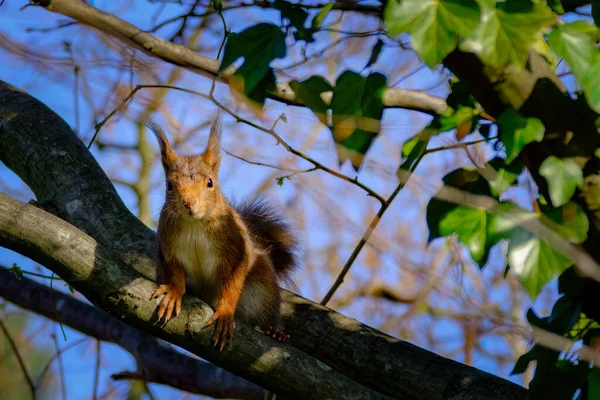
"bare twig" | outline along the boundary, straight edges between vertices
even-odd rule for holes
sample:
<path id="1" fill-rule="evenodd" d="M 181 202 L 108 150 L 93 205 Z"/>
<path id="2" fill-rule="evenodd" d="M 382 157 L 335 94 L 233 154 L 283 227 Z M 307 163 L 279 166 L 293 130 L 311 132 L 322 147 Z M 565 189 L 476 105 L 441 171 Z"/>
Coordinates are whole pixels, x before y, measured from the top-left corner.
<path id="1" fill-rule="evenodd" d="M 379 223 L 385 212 L 389 207 L 396 196 L 405 185 L 406 183 L 402 182 L 397 186 L 388 199 L 383 202 L 378 212 L 369 225 L 358 244 L 347 261 L 333 284 L 320 303 L 322 305 L 326 305 L 329 301 L 335 292 L 343 282 L 345 277 L 362 249 Z"/>
<path id="2" fill-rule="evenodd" d="M 50 280 L 50 290 L 52 294 L 52 300 L 53 308 L 56 314 L 57 320 L 61 329 L 62 334 L 65 341 L 67 340 L 63 325 L 62 324 L 58 310 L 56 308 L 56 304 L 54 296 L 54 292 L 52 289 L 54 278 L 55 273 L 53 271 Z"/>
<path id="3" fill-rule="evenodd" d="M 49 370 L 52 363 L 60 354 L 64 354 L 68 350 L 90 339 L 88 337 L 84 337 L 67 345 L 63 347 L 60 353 L 55 353 L 48 361 L 40 373 L 36 381 L 35 387 L 40 387 L 42 384 L 45 376 Z"/>
<path id="4" fill-rule="evenodd" d="M 96 339 L 96 361 L 94 378 L 93 399 L 97 400 L 98 396 L 98 391 L 99 375 L 101 363 L 101 341 L 98 339 Z"/>
<path id="5" fill-rule="evenodd" d="M 180 87 L 168 85 L 137 85 L 114 110 L 111 111 L 101 122 L 96 125 L 96 130 L 88 146 L 89 149 L 97 137 L 100 130 L 114 114 L 123 109 L 126 104 L 139 90 L 147 88 L 166 88 L 190 93 L 209 100 L 236 119 L 236 121 L 244 123 L 258 130 L 269 134 L 276 139 L 277 143 L 282 145 L 287 151 L 313 164 L 314 168 L 324 171 L 338 178 L 346 181 L 363 189 L 368 195 L 377 199 L 381 204 L 385 203 L 385 199 L 367 186 L 359 182 L 357 178 L 351 178 L 327 167 L 312 158 L 297 150 L 290 145 L 280 136 L 275 132 L 273 128 L 269 129 L 265 128 L 242 117 L 234 111 L 221 103 L 213 96 Z"/>
<path id="6" fill-rule="evenodd" d="M 28 372 L 23 359 L 12 337 L 8 331 L 4 322 L 0 317 L 0 328 L 3 332 L 13 351 L 28 385 L 33 399 L 35 399 L 36 395 L 36 389 L 30 376 Z"/>
<path id="7" fill-rule="evenodd" d="M 57 363 L 59 368 L 59 372 L 61 385 L 61 392 L 63 400 L 66 400 L 67 396 L 65 376 L 64 367 L 62 360 L 61 354 L 62 354 L 57 338 L 55 334 L 51 334 L 55 347 L 56 351 L 56 355 Z"/>

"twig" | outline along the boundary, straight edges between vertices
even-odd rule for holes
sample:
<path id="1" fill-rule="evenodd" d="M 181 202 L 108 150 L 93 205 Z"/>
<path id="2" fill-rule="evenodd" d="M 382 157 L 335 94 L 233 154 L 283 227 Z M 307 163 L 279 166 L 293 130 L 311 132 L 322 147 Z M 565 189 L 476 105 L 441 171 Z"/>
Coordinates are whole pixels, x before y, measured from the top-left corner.
<path id="1" fill-rule="evenodd" d="M 217 106 L 232 116 L 238 122 L 244 123 L 258 130 L 269 134 L 276 139 L 277 143 L 282 145 L 287 151 L 311 163 L 315 168 L 326 172 L 338 178 L 353 184 L 364 190 L 368 195 L 377 199 L 381 204 L 385 204 L 385 199 L 367 186 L 359 182 L 357 178 L 351 178 L 327 167 L 310 157 L 292 147 L 272 129 L 265 128 L 250 121 L 245 119 L 218 101 L 214 96 L 175 86 L 169 85 L 137 85 L 114 110 L 111 111 L 105 119 L 96 125 L 96 131 L 93 136 L 88 145 L 88 150 L 95 140 L 100 130 L 114 114 L 125 106 L 125 105 L 139 90 L 149 88 L 164 88 L 176 90 L 196 95 L 211 101 Z"/>
<path id="2" fill-rule="evenodd" d="M 40 387 L 46 374 L 50 367 L 52 362 L 60 355 L 57 353 L 50 358 L 40 373 L 36 381 L 36 387 Z M 88 337 L 83 337 L 85 338 L 80 339 L 65 346 L 61 351 L 62 354 L 74 347 L 88 340 Z"/>
<path id="3" fill-rule="evenodd" d="M 97 400 L 99 378 L 99 374 L 101 362 L 101 341 L 97 339 L 96 342 L 96 359 L 95 372 L 94 379 L 93 400 Z"/>
<path id="4" fill-rule="evenodd" d="M 313 164 L 315 169 L 322 170 L 338 178 L 351 183 L 366 191 L 368 195 L 377 199 L 382 204 L 384 204 L 386 200 L 380 195 L 365 185 L 359 182 L 357 178 L 353 179 L 329 168 L 294 148 L 289 144 L 272 129 L 268 129 L 263 127 L 243 118 L 213 97 L 214 96 L 209 96 L 210 100 L 217 106 L 235 118 L 237 122 L 241 122 L 263 132 L 267 133 L 270 135 L 289 152 Z"/>
<path id="5" fill-rule="evenodd" d="M 50 284 L 49 286 L 52 297 L 53 308 L 55 312 L 57 319 L 58 322 L 65 341 L 67 340 L 63 325 L 62 324 L 58 310 L 56 308 L 56 304 L 54 296 L 54 292 L 52 289 L 54 278 L 54 272 L 52 272 L 52 275 L 50 279 Z"/>
<path id="6" fill-rule="evenodd" d="M 40 274 L 28 271 L 22 270 L 21 269 L 22 274 L 27 275 L 35 276 L 36 277 L 48 279 L 52 279 L 62 281 L 62 280 L 63 279 L 50 276 Z M 3 267 L 0 267 L 0 272 L 12 272 L 11 269 Z"/>
<path id="7" fill-rule="evenodd" d="M 123 109 L 126 104 L 139 90 L 147 88 L 164 88 L 176 90 L 181 91 L 203 97 L 210 100 L 209 96 L 199 92 L 170 85 L 137 85 L 114 110 L 112 110 L 100 123 L 96 124 L 95 128 L 95 132 L 90 141 L 88 145 L 88 149 L 90 149 L 96 138 L 99 132 L 112 116 L 122 109 Z"/>
<path id="8" fill-rule="evenodd" d="M 477 140 L 469 142 L 459 143 L 454 144 L 450 145 L 442 146 L 425 150 L 424 155 L 447 150 L 465 148 L 469 146 L 484 142 L 487 142 L 498 138 L 495 136 L 491 137 Z"/>
<path id="9" fill-rule="evenodd" d="M 362 249 L 379 223 L 385 212 L 389 207 L 399 192 L 405 187 L 406 183 L 414 171 L 425 154 L 422 152 L 412 159 L 410 155 L 407 160 L 403 162 L 399 169 L 398 174 L 400 178 L 400 182 L 387 200 L 383 202 L 378 212 L 369 225 L 363 236 L 344 266 L 330 289 L 319 304 L 326 305 L 336 291 L 343 282 L 345 277 Z"/>
<path id="10" fill-rule="evenodd" d="M 4 322 L 0 317 L 0 327 L 2 330 L 12 349 L 19 364 L 23 374 L 28 384 L 33 399 L 37 398 L 36 397 L 36 389 L 30 376 L 28 372 L 23 359 L 12 337 L 8 331 L 6 326 L 5 326 Z"/>
<path id="11" fill-rule="evenodd" d="M 61 356 L 62 353 L 59 345 L 58 340 L 55 334 L 51 334 L 51 336 L 55 345 L 56 351 L 56 357 L 59 369 L 60 378 L 61 384 L 61 391 L 63 400 L 66 400 L 67 396 L 66 387 L 64 367 Z"/>
<path id="12" fill-rule="evenodd" d="M 362 249 L 370 237 L 372 233 L 396 196 L 403 187 L 404 187 L 405 183 L 401 182 L 396 188 L 387 200 L 384 201 L 376 215 L 372 220 L 358 244 L 344 266 L 334 283 L 320 303 L 322 305 L 326 305 L 340 285 L 342 284 L 347 273 L 353 264 Z"/>

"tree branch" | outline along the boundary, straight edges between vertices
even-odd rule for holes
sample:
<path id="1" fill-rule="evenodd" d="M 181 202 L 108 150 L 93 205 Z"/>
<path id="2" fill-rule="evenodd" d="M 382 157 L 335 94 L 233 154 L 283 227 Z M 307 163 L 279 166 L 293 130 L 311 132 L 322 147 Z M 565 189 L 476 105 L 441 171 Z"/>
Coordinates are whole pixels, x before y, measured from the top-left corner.
<path id="1" fill-rule="evenodd" d="M 144 31 L 111 14 L 99 10 L 83 2 L 75 0 L 32 0 L 34 4 L 41 5 L 50 11 L 70 17 L 81 23 L 99 30 L 124 42 L 131 46 L 148 54 L 212 79 L 216 77 L 221 82 L 228 83 L 234 69 L 230 68 L 218 76 L 219 61 L 202 56 L 183 46 L 172 43 Z M 390 88 L 385 91 L 382 99 L 385 107 L 394 108 L 401 108 L 418 111 L 434 115 L 443 113 L 448 107 L 444 99 L 430 95 L 423 91 L 409 90 L 398 88 Z M 279 83 L 275 93 L 271 93 L 269 97 L 274 100 L 290 105 L 303 106 L 302 102 L 297 99 L 292 89 L 286 84 Z M 332 93 L 327 91 L 324 95 L 324 99 L 328 104 L 331 100 Z"/>
<path id="2" fill-rule="evenodd" d="M 233 345 L 245 349 L 234 356 L 235 351 L 214 354 L 211 347 L 199 346 L 193 339 L 210 341 L 210 333 L 192 331 L 174 332 L 175 327 L 186 326 L 186 317 L 203 323 L 210 314 L 210 308 L 197 300 L 186 296 L 184 303 L 185 314 L 176 318 L 163 329 L 149 324 L 156 305 L 141 291 L 151 291 L 154 286 L 155 270 L 152 254 L 155 234 L 139 222 L 125 207 L 109 181 L 88 151 L 63 120 L 34 98 L 5 84 L 0 84 L 0 159 L 29 185 L 42 205 L 94 237 L 96 242 L 69 226 L 69 247 L 76 249 L 75 269 L 65 269 L 63 264 L 56 265 L 57 250 L 53 247 L 39 255 L 52 258 L 45 263 L 75 287 L 104 309 L 125 317 L 126 321 L 173 343 L 202 352 L 203 357 L 264 387 L 272 388 L 274 381 L 281 381 L 291 387 L 299 381 L 307 388 L 311 388 L 311 373 L 319 373 L 324 368 L 332 368 L 327 374 L 326 382 L 337 377 L 339 371 L 364 385 L 396 398 L 417 399 L 439 399 L 443 395 L 468 398 L 513 399 L 523 392 L 523 388 L 494 376 L 439 356 L 392 337 L 289 292 L 283 290 L 284 304 L 282 309 L 286 330 L 292 335 L 288 344 L 321 360 L 311 366 L 308 375 L 297 374 L 291 378 L 279 371 L 256 372 L 256 357 L 277 357 L 283 347 L 291 356 L 290 346 L 279 345 L 269 348 L 270 339 L 252 329 L 240 326 Z M 59 220 L 46 229 L 50 240 L 58 240 L 57 226 L 66 224 Z M 86 246 L 96 247 L 96 257 L 104 268 L 93 268 L 94 255 L 85 253 Z M 8 224 L 8 229 L 17 229 L 21 221 L 17 215 Z M 111 257 L 124 257 L 135 271 Z M 99 284 L 101 279 L 113 279 L 112 284 Z M 0 218 L 9 218 L 10 213 L 0 212 Z M 40 240 L 36 234 L 20 236 Z M 132 311 L 132 301 L 138 308 Z"/>
<path id="3" fill-rule="evenodd" d="M 116 344 L 133 355 L 142 367 L 141 375 L 145 381 L 168 385 L 189 392 L 217 398 L 262 399 L 264 392 L 262 388 L 206 362 L 191 357 L 177 351 L 172 347 L 152 336 L 132 327 L 99 309 L 61 292 L 27 278 L 18 279 L 14 274 L 5 274 L 0 288 L 0 296 L 21 307 L 55 321 L 58 313 L 62 323 L 84 334 L 99 340 Z M 55 311 L 50 300 L 53 293 L 57 306 Z"/>
<path id="4" fill-rule="evenodd" d="M 213 312 L 208 305 L 195 298 L 185 297 L 181 314 L 164 327 L 156 324 L 157 301 L 149 301 L 157 285 L 119 261 L 112 252 L 68 223 L 42 210 L 0 194 L 0 245 L 20 253 L 45 266 L 55 272 L 97 306 L 116 315 L 144 331 L 165 339 L 240 376 L 252 379 L 258 384 L 289 399 L 320 398 L 331 398 L 337 396 L 346 399 L 387 399 L 388 397 L 364 387 L 323 363 L 288 345 L 279 343 L 263 333 L 242 324 L 238 324 L 234 340 L 221 351 L 212 345 L 212 329 L 202 329 Z"/>

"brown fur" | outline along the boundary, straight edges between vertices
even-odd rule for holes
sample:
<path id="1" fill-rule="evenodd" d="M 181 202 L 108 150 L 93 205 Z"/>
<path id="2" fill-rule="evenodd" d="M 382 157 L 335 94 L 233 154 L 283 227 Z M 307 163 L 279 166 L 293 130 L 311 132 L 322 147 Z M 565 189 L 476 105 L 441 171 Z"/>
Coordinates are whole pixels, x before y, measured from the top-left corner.
<path id="1" fill-rule="evenodd" d="M 279 340 L 284 340 L 288 337 L 280 330 L 280 291 L 276 278 L 285 279 L 296 264 L 295 250 L 296 241 L 288 225 L 264 202 L 256 201 L 232 207 L 219 189 L 218 174 L 221 159 L 220 152 L 220 129 L 217 118 L 213 124 L 206 149 L 202 154 L 193 156 L 179 156 L 172 150 L 164 132 L 156 124 L 149 124 L 160 144 L 162 161 L 167 181 L 166 201 L 161 211 L 158 228 L 159 253 L 158 258 L 159 271 L 165 283 L 160 286 L 154 297 L 165 295 L 159 308 L 159 319 L 164 315 L 167 322 L 173 315 L 178 315 L 181 307 L 181 298 L 186 291 L 186 276 L 188 288 L 217 310 L 207 325 L 217 324 L 214 336 L 215 344 L 221 344 L 221 349 L 233 333 L 233 317 L 264 330 Z"/>

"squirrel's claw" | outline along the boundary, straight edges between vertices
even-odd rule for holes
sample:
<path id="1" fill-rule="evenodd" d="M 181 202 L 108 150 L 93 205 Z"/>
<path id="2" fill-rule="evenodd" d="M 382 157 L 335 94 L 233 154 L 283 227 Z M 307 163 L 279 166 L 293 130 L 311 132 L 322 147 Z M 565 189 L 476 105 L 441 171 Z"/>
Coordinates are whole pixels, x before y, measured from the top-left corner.
<path id="1" fill-rule="evenodd" d="M 158 320 L 162 319 L 165 315 L 165 323 L 169 321 L 173 316 L 173 312 L 176 316 L 180 314 L 181 308 L 182 298 L 183 294 L 176 290 L 173 286 L 169 285 L 160 285 L 152 297 L 152 299 L 158 298 L 164 294 L 164 297 L 161 302 L 158 312 Z"/>
<path id="2" fill-rule="evenodd" d="M 289 335 L 284 332 L 282 328 L 278 327 L 274 327 L 272 326 L 267 329 L 263 332 L 279 342 L 283 343 L 287 341 L 289 339 Z"/>
<path id="3" fill-rule="evenodd" d="M 221 313 L 221 312 L 217 310 L 205 325 L 205 328 L 212 325 L 216 323 L 215 331 L 213 335 L 213 340 L 214 346 L 220 345 L 220 351 L 222 351 L 226 344 L 228 340 L 233 337 L 234 329 L 234 324 L 233 315 Z"/>

